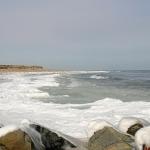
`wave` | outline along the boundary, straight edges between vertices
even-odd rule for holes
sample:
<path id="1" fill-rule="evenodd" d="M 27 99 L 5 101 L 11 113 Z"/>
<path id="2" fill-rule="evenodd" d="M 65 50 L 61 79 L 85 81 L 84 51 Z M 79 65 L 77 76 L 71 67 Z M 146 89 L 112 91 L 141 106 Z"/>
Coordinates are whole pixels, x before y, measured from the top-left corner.
<path id="1" fill-rule="evenodd" d="M 92 79 L 98 79 L 96 80 L 103 79 L 108 79 L 108 77 L 104 77 L 99 75 L 93 75 L 89 77 Z"/>
<path id="2" fill-rule="evenodd" d="M 0 102 L 7 103 L 12 103 L 12 100 L 16 101 L 14 102 L 19 102 L 21 103 L 25 101 L 30 101 L 31 98 L 47 98 L 49 97 L 49 93 L 39 90 L 40 87 L 48 86 L 49 87 L 58 87 L 59 85 L 59 84 L 56 80 L 56 78 L 60 75 L 58 74 L 54 74 L 48 73 L 50 74 L 40 73 L 34 74 L 35 76 L 36 74 L 35 80 L 33 80 L 33 73 L 29 76 L 27 76 L 27 73 L 14 73 L 12 74 L 5 74 L 0 75 L 0 79 L 5 79 L 9 81 L 11 80 L 11 82 L 3 82 L 3 84 L 0 84 Z"/>
<path id="3" fill-rule="evenodd" d="M 109 73 L 111 71 L 66 71 L 63 73 L 70 74 L 87 74 L 100 73 Z"/>
<path id="4" fill-rule="evenodd" d="M 146 102 L 130 102 L 126 103 L 120 100 L 110 98 L 106 98 L 92 103 L 82 104 L 69 104 L 39 103 L 33 103 L 32 101 L 29 103 L 20 104 L 18 105 L 14 102 L 11 106 L 11 107 L 7 105 L 9 104 L 3 105 L 1 105 L 1 110 L 0 108 L 1 116 L 1 122 L 6 124 L 11 123 L 18 123 L 23 119 L 28 119 L 34 121 L 43 125 L 50 128 L 60 131 L 64 133 L 78 138 L 82 138 L 86 137 L 87 129 L 88 124 L 93 120 L 99 119 L 103 119 L 110 122 L 115 125 L 116 125 L 121 118 L 127 116 L 131 116 L 143 118 L 149 120 L 150 120 L 150 103 Z M 86 109 L 81 109 L 79 108 L 83 107 Z"/>
<path id="5" fill-rule="evenodd" d="M 76 137 L 83 138 L 87 136 L 87 127 L 89 123 L 93 120 L 98 119 L 103 119 L 116 125 L 121 118 L 126 116 L 130 116 L 142 118 L 150 120 L 150 103 L 141 101 L 131 102 L 124 102 L 120 99 L 108 98 L 102 99 L 91 103 L 81 104 L 58 104 L 50 102 L 51 103 L 44 103 L 41 101 L 36 101 L 31 98 L 38 96 L 38 97 L 42 97 L 51 96 L 45 93 L 38 90 L 39 86 L 52 86 L 56 87 L 60 85 L 59 84 L 56 79 L 60 75 L 58 74 L 36 75 L 36 80 L 31 80 L 32 76 L 26 76 L 23 74 L 13 74 L 9 75 L 2 76 L 12 80 L 11 82 L 7 83 L 0 84 L 0 106 L 1 104 L 0 111 L 1 116 L 0 123 L 5 125 L 10 124 L 15 124 L 20 123 L 20 121 L 24 119 L 28 119 L 43 125 L 43 126 L 57 130 L 69 135 Z M 0 78 L 2 77 L 0 74 Z"/>

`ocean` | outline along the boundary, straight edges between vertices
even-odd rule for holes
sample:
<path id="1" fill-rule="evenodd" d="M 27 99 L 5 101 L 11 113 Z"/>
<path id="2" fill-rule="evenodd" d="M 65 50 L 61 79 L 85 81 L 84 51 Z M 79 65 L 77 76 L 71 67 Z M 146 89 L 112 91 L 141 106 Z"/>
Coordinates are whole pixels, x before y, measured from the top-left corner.
<path id="1" fill-rule="evenodd" d="M 131 116 L 135 117 L 139 117 L 150 121 L 150 71 L 146 70 L 131 71 L 74 71 L 52 72 L 24 73 L 0 73 L 0 124 L 19 124 L 24 118 L 43 125 L 49 128 L 58 130 L 66 134 L 79 138 L 87 137 L 88 125 L 92 120 L 103 119 L 117 126 L 119 120 L 123 117 L 127 117 Z"/>

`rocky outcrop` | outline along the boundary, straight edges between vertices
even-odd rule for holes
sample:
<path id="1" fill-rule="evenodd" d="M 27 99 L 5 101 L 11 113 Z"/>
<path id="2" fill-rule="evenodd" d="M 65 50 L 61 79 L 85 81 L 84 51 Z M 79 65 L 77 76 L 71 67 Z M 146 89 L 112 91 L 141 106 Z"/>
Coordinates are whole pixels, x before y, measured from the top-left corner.
<path id="1" fill-rule="evenodd" d="M 121 133 L 111 127 L 104 127 L 103 129 L 96 132 L 94 134 L 90 139 L 88 143 L 88 150 L 131 150 L 134 148 L 130 145 L 133 141 L 133 139 L 129 136 Z"/>

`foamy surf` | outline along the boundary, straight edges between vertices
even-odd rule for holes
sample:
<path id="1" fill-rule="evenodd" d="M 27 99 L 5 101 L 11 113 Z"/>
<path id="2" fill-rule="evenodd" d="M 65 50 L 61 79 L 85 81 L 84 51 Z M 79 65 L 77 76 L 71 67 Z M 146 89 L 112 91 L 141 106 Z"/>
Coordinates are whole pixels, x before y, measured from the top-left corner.
<path id="1" fill-rule="evenodd" d="M 109 73 L 111 71 L 64 71 L 65 74 L 87 74 L 100 73 Z"/>
<path id="2" fill-rule="evenodd" d="M 108 79 L 108 77 L 104 77 L 99 75 L 93 75 L 89 77 L 92 79 Z"/>
<path id="3" fill-rule="evenodd" d="M 5 125 L 8 124 L 19 124 L 22 119 L 28 119 L 43 125 L 49 128 L 57 130 L 69 135 L 79 138 L 84 138 L 88 136 L 87 131 L 88 124 L 93 120 L 99 119 L 103 119 L 115 125 L 119 123 L 117 122 L 123 117 L 130 116 L 142 118 L 146 119 L 150 122 L 150 103 L 141 101 L 137 102 L 124 102 L 118 99 L 108 98 L 101 99 L 96 101 L 82 104 L 73 104 L 68 102 L 64 104 L 56 103 L 53 100 L 48 103 L 43 103 L 42 100 L 51 96 L 51 94 L 46 92 L 39 89 L 41 87 L 51 87 L 52 89 L 61 86 L 57 78 L 61 76 L 59 73 L 55 74 L 49 73 L 43 74 L 45 73 L 36 73 L 34 74 L 22 73 L 12 74 L 4 74 L 0 75 L 0 78 L 3 78 L 5 80 L 9 80 L 9 82 L 2 82 L 0 85 L 0 113 L 1 117 L 0 122 Z M 65 98 L 71 98 L 66 94 Z"/>

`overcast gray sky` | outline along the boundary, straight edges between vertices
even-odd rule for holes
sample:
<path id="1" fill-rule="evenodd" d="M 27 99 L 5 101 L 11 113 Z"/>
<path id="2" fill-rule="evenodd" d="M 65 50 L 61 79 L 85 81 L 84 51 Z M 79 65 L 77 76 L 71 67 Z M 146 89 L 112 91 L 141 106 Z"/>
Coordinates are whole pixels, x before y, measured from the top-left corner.
<path id="1" fill-rule="evenodd" d="M 29 64 L 42 65 L 54 69 L 66 69 L 81 70 L 94 69 L 98 70 L 105 69 L 150 69 L 150 0 L 0 0 L 0 64 Z"/>

